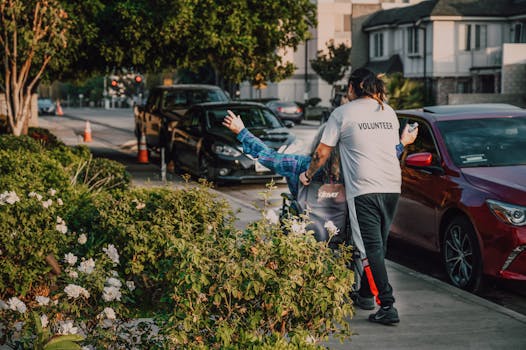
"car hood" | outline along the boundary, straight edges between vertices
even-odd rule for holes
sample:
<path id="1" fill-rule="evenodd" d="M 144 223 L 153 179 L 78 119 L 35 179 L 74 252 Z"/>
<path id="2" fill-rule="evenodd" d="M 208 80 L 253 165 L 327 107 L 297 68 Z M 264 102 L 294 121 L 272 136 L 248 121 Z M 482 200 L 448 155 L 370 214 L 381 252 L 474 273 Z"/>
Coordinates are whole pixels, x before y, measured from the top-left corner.
<path id="1" fill-rule="evenodd" d="M 282 145 L 286 145 L 291 144 L 296 137 L 285 128 L 271 129 L 254 129 L 248 128 L 252 133 L 263 141 L 268 147 L 275 149 L 279 149 Z M 237 145 L 240 144 L 236 137 L 232 132 L 225 128 L 226 129 L 220 129 L 210 130 L 210 134 L 214 136 L 218 140 L 220 140 L 229 144 Z"/>
<path id="2" fill-rule="evenodd" d="M 517 166 L 491 167 L 462 168 L 462 171 L 467 181 L 476 187 L 481 188 L 498 196 L 500 200 L 521 205 L 526 205 L 526 165 L 521 165 Z"/>

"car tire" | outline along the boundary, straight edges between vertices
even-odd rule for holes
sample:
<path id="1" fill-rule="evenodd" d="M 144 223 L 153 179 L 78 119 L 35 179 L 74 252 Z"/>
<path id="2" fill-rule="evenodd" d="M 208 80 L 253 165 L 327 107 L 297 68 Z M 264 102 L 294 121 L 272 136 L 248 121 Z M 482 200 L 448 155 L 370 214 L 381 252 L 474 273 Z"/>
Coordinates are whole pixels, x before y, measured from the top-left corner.
<path id="1" fill-rule="evenodd" d="M 442 244 L 442 255 L 443 265 L 450 282 L 457 287 L 472 292 L 477 291 L 481 285 L 482 275 L 482 259 L 477 237 L 472 225 L 468 218 L 461 216 L 457 216 L 450 221 L 446 228 Z"/>
<path id="2" fill-rule="evenodd" d="M 208 180 L 212 180 L 210 168 L 210 163 L 208 159 L 205 155 L 201 155 L 199 158 L 198 170 L 198 174 L 199 178 L 202 178 Z"/>

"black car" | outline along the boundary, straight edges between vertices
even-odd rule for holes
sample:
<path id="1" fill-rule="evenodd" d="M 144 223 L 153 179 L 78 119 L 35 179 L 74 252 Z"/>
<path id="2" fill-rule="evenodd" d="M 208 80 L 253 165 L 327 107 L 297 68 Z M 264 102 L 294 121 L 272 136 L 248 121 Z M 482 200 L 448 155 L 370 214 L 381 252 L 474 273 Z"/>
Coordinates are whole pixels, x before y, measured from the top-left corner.
<path id="1" fill-rule="evenodd" d="M 234 134 L 222 124 L 228 110 L 232 110 L 235 114 L 240 115 L 246 127 L 266 144 L 279 152 L 288 153 L 294 149 L 296 137 L 286 128 L 293 126 L 291 122 L 283 123 L 267 108 L 263 104 L 244 102 L 228 102 L 224 103 L 204 103 L 195 105 L 189 109 L 182 120 L 171 128 L 171 156 L 177 169 L 186 171 L 192 174 L 218 183 L 230 181 L 241 182 L 251 182 L 257 180 L 281 179 L 281 177 L 263 166 L 255 159 L 243 153 L 242 146 Z"/>
<path id="2" fill-rule="evenodd" d="M 167 130 L 172 122 L 177 122 L 182 118 L 190 106 L 200 103 L 209 102 L 229 101 L 229 97 L 224 90 L 217 86 L 202 84 L 178 84 L 169 86 L 158 86 L 151 89 L 148 99 L 144 105 L 138 106 L 134 109 L 135 133 L 139 144 L 141 136 L 145 136 L 148 148 L 154 150 L 159 150 L 164 147 L 169 140 L 167 138 Z"/>

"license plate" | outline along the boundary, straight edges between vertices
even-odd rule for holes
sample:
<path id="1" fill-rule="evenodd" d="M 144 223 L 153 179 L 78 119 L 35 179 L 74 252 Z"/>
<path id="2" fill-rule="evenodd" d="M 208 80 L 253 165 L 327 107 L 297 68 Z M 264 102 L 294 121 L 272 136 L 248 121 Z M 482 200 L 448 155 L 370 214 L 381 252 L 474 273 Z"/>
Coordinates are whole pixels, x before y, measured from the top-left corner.
<path id="1" fill-rule="evenodd" d="M 255 160 L 255 168 L 256 172 L 267 172 L 271 170 L 269 169 L 261 164 L 261 163 L 258 162 L 260 161 Z"/>

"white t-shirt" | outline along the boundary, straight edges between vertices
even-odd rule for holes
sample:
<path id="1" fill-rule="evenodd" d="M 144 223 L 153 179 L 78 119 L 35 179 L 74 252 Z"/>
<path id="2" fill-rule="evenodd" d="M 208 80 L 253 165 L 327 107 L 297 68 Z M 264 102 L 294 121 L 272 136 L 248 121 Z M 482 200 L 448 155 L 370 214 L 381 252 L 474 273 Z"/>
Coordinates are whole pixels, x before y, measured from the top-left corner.
<path id="1" fill-rule="evenodd" d="M 385 104 L 383 110 L 376 100 L 369 98 L 360 98 L 343 105 L 334 110 L 328 120 L 321 142 L 333 148 L 340 141 L 340 154 L 348 201 L 361 194 L 376 193 L 401 193 L 401 173 L 399 161 L 396 155 L 396 146 L 399 142 L 399 124 L 396 114 L 392 108 Z"/>

